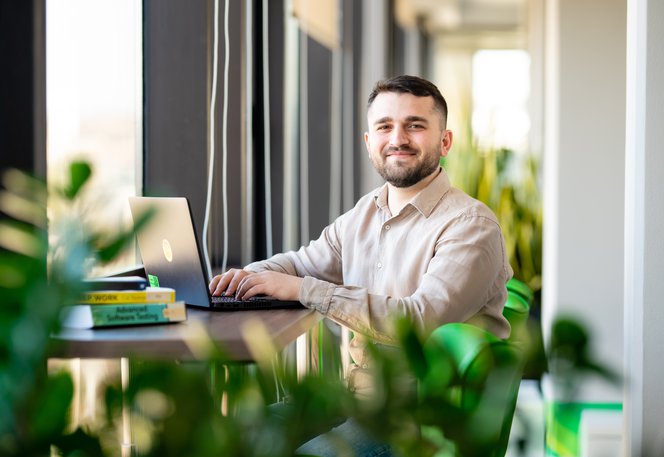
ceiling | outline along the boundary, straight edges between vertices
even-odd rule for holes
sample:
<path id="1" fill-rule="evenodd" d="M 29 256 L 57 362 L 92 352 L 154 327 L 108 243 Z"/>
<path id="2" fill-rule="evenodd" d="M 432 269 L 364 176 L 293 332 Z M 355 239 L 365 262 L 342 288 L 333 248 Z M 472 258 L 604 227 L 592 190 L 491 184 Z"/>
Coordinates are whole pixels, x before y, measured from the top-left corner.
<path id="1" fill-rule="evenodd" d="M 430 33 L 439 33 L 497 31 L 511 31 L 523 28 L 527 17 L 528 0 L 406 0 L 410 10 Z"/>

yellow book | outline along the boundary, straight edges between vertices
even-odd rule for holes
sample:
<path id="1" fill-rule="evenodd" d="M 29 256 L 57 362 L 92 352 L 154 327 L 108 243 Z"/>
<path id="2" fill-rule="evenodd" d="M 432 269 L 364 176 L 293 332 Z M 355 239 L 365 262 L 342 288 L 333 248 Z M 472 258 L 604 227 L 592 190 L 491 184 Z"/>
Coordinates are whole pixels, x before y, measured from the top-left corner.
<path id="1" fill-rule="evenodd" d="M 82 297 L 79 303 L 86 304 L 112 304 L 135 303 L 171 303 L 175 301 L 176 297 L 176 293 L 174 289 L 166 287 L 148 287 L 144 290 L 101 290 L 84 292 Z"/>

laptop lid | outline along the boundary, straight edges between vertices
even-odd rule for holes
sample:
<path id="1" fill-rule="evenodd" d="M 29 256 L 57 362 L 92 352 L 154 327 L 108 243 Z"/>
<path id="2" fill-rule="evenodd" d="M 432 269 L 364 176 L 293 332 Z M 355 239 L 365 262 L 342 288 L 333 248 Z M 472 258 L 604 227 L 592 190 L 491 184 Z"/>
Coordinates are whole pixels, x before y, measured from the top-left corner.
<path id="1" fill-rule="evenodd" d="M 147 211 L 155 211 L 148 223 L 136 234 L 143 265 L 152 285 L 156 279 L 161 287 L 175 288 L 177 300 L 184 300 L 187 305 L 210 308 L 211 302 L 208 287 L 209 277 L 202 260 L 189 204 L 187 198 L 175 197 L 129 197 L 129 204 L 133 220 L 137 222 Z"/>

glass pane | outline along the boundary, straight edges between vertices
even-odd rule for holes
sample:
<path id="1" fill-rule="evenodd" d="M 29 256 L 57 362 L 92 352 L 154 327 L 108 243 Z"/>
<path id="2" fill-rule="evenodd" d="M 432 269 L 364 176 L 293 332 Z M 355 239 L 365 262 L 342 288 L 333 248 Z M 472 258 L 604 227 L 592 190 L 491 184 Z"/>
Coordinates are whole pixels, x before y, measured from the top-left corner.
<path id="1" fill-rule="evenodd" d="M 528 150 L 528 136 L 530 125 L 530 118 L 528 112 L 529 85 L 530 77 L 529 71 L 530 59 L 527 52 L 520 50 L 484 50 L 476 52 L 473 59 L 473 83 L 472 87 L 473 101 L 472 128 L 481 148 L 508 148 L 520 153 Z"/>
<path id="2" fill-rule="evenodd" d="M 131 219 L 128 212 L 127 197 L 139 193 L 142 173 L 142 63 L 142 2 L 131 0 L 47 0 L 46 20 L 47 36 L 47 175 L 50 184 L 61 183 L 68 164 L 73 160 L 84 159 L 93 166 L 93 178 L 82 197 L 80 205 L 91 227 L 112 233 L 120 227 L 127 227 Z M 104 270 L 115 270 L 134 265 L 136 260 L 132 250 Z M 50 201 L 49 214 L 52 220 L 58 217 L 58 208 Z M 105 271 L 94 271 L 94 275 Z"/>

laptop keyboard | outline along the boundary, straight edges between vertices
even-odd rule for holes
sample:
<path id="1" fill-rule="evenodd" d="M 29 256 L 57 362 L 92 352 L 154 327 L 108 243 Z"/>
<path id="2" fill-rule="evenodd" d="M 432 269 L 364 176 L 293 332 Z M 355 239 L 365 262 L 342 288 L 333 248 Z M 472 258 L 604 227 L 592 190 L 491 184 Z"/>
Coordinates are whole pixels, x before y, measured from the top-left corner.
<path id="1" fill-rule="evenodd" d="M 254 309 L 277 308 L 285 308 L 302 307 L 301 304 L 288 301 L 280 301 L 272 297 L 262 296 L 258 296 L 252 297 L 246 300 L 240 300 L 233 296 L 212 296 L 211 300 L 213 307 L 217 308 L 238 309 Z"/>

